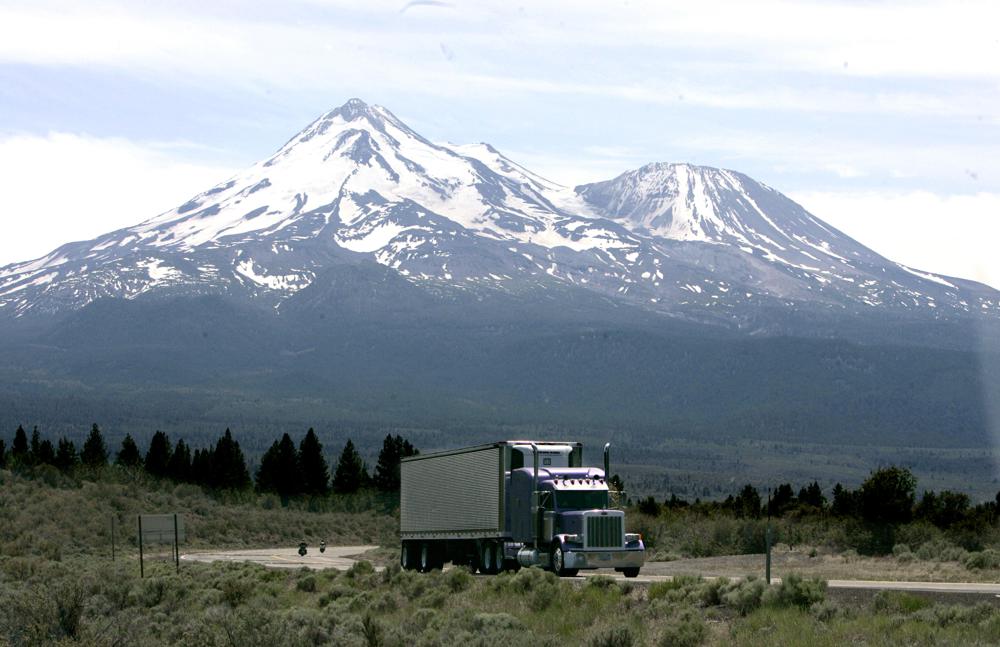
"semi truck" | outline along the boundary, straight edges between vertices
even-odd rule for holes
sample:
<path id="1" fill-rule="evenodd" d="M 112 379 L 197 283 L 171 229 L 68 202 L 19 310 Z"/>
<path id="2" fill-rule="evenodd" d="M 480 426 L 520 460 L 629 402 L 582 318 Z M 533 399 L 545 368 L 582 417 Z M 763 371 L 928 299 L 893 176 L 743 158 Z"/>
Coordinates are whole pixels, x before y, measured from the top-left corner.
<path id="1" fill-rule="evenodd" d="M 448 451 L 442 451 L 405 458 L 401 460 L 400 564 L 403 569 L 424 572 L 442 567 L 447 561 L 488 575 L 534 565 L 549 569 L 561 576 L 574 576 L 582 569 L 612 568 L 628 577 L 636 577 L 644 563 L 645 548 L 640 534 L 626 532 L 625 513 L 616 506 L 620 493 L 609 485 L 610 443 L 604 446 L 604 469 L 582 466 L 582 443 L 512 440 Z"/>

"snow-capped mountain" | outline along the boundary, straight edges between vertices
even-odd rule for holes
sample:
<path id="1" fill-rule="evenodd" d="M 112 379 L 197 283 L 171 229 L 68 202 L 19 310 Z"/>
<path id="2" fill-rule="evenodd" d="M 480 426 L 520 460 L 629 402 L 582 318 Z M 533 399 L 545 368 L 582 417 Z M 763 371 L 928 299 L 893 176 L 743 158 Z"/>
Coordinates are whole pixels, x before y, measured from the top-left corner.
<path id="1" fill-rule="evenodd" d="M 127 298 L 221 293 L 281 307 L 331 267 L 375 262 L 436 294 L 490 290 L 511 293 L 568 285 L 670 315 L 742 323 L 755 306 L 861 308 L 924 312 L 933 317 L 1000 312 L 1000 293 L 975 283 L 928 274 L 888 261 L 818 219 L 778 192 L 735 171 L 679 164 L 651 164 L 608 181 L 567 189 L 516 164 L 487 144 L 461 145 L 432 143 L 408 127 L 386 109 L 354 99 L 316 119 L 267 159 L 164 214 L 89 241 L 66 244 L 41 259 L 0 267 L 0 317 L 78 309 L 102 297 Z"/>

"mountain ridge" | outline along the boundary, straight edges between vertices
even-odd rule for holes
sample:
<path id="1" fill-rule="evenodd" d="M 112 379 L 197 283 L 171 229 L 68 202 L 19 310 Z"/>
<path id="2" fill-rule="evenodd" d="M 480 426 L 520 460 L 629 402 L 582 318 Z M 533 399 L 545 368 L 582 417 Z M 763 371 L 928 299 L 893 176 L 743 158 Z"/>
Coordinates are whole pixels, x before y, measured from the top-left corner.
<path id="1" fill-rule="evenodd" d="M 144 298 L 218 293 L 280 309 L 327 268 L 372 261 L 437 295 L 498 290 L 514 294 L 570 285 L 666 316 L 746 328 L 762 307 L 849 313 L 873 309 L 929 319 L 1000 316 L 1000 293 L 974 282 L 926 273 L 890 261 L 828 225 L 779 192 L 737 171 L 679 163 L 651 163 L 608 180 L 569 188 L 544 179 L 485 144 L 436 144 L 414 131 L 385 108 L 354 99 L 319 116 L 267 158 L 166 212 L 95 239 L 64 245 L 41 258 L 0 268 L 0 318 L 75 311 L 100 298 Z"/>

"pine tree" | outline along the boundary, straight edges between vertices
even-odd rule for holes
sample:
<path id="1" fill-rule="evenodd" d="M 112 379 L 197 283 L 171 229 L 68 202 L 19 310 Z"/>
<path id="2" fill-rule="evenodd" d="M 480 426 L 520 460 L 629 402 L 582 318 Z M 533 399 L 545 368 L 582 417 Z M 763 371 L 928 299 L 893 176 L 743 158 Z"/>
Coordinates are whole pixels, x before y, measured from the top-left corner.
<path id="1" fill-rule="evenodd" d="M 107 465 L 108 457 L 108 453 L 105 442 L 98 426 L 95 422 L 91 431 L 83 446 L 81 454 L 81 459 L 83 464 L 89 467 L 101 467 Z"/>
<path id="2" fill-rule="evenodd" d="M 163 431 L 156 431 L 151 439 L 150 444 L 145 459 L 145 467 L 147 472 L 154 476 L 162 478 L 167 476 L 167 464 L 171 456 L 171 450 L 169 438 Z"/>
<path id="3" fill-rule="evenodd" d="M 26 463 L 33 465 L 40 463 L 39 458 L 40 448 L 41 442 L 40 437 L 40 433 L 37 426 L 34 426 L 30 441 L 29 452 L 26 458 Z"/>
<path id="4" fill-rule="evenodd" d="M 55 459 L 55 466 L 62 471 L 66 472 L 76 467 L 79 462 L 79 457 L 74 443 L 63 436 L 59 441 Z"/>
<path id="5" fill-rule="evenodd" d="M 814 481 L 813 483 L 801 489 L 798 495 L 799 502 L 822 510 L 826 505 L 826 499 L 818 482 Z"/>
<path id="6" fill-rule="evenodd" d="M 734 512 L 737 517 L 754 518 L 759 518 L 761 511 L 761 498 L 759 492 L 750 484 L 746 484 L 734 501 Z"/>
<path id="7" fill-rule="evenodd" d="M 185 442 L 181 439 L 177 443 L 172 453 L 167 465 L 167 476 L 177 482 L 186 482 L 191 479 L 192 463 L 190 451 Z"/>
<path id="8" fill-rule="evenodd" d="M 116 457 L 115 464 L 121 466 L 128 468 L 134 468 L 142 466 L 142 458 L 138 448 L 134 440 L 130 434 L 126 434 L 122 442 L 121 447 Z"/>
<path id="9" fill-rule="evenodd" d="M 791 507 L 794 502 L 794 492 L 790 483 L 786 483 L 778 486 L 773 493 L 770 499 L 768 513 L 773 516 L 780 516 Z"/>
<path id="10" fill-rule="evenodd" d="M 300 443 L 298 453 L 298 458 L 302 476 L 301 491 L 307 494 L 316 495 L 326 495 L 329 490 L 329 469 L 323 454 L 323 448 L 316 435 L 313 428 L 309 428 L 305 436 Z"/>
<path id="11" fill-rule="evenodd" d="M 303 480 L 299 461 L 295 446 L 289 435 L 285 433 L 279 441 L 274 442 L 264 455 L 257 476 L 257 487 L 260 492 L 275 492 L 285 500 L 299 494 L 303 491 Z"/>
<path id="12" fill-rule="evenodd" d="M 383 447 L 379 455 L 373 478 L 374 485 L 383 492 L 398 492 L 400 488 L 400 463 L 402 458 L 412 456 L 419 453 L 410 443 L 399 435 L 393 436 L 389 433 L 383 441 Z"/>
<path id="13" fill-rule="evenodd" d="M 339 494 L 347 494 L 357 492 L 368 480 L 367 472 L 363 461 L 352 442 L 349 438 L 340 456 L 333 480 L 333 491 Z"/>
<path id="14" fill-rule="evenodd" d="M 231 431 L 227 428 L 223 436 L 218 440 L 212 456 L 212 468 L 209 485 L 221 489 L 246 489 L 252 484 L 244 456 L 237 441 L 233 439 Z"/>
<path id="15" fill-rule="evenodd" d="M 15 433 L 11 449 L 11 457 L 19 461 L 23 461 L 28 453 L 28 445 L 27 436 L 22 426 L 19 425 Z"/>
<path id="16" fill-rule="evenodd" d="M 39 465 L 55 465 L 55 449 L 50 439 L 40 441 L 37 453 L 35 455 L 35 463 Z"/>
<path id="17" fill-rule="evenodd" d="M 209 447 L 208 449 L 196 449 L 192 455 L 191 466 L 191 474 L 190 478 L 191 482 L 205 487 L 211 487 L 212 463 L 212 451 Z"/>

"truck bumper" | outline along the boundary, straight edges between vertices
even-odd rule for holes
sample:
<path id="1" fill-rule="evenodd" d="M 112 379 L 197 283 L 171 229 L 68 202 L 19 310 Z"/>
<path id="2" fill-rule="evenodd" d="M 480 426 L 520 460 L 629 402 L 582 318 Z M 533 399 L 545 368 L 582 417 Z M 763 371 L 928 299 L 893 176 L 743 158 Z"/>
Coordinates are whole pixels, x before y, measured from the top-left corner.
<path id="1" fill-rule="evenodd" d="M 565 550 L 564 555 L 565 568 L 570 569 L 624 568 L 635 567 L 641 567 L 644 563 L 645 555 L 644 546 L 637 548 L 609 549 L 599 550 Z"/>

